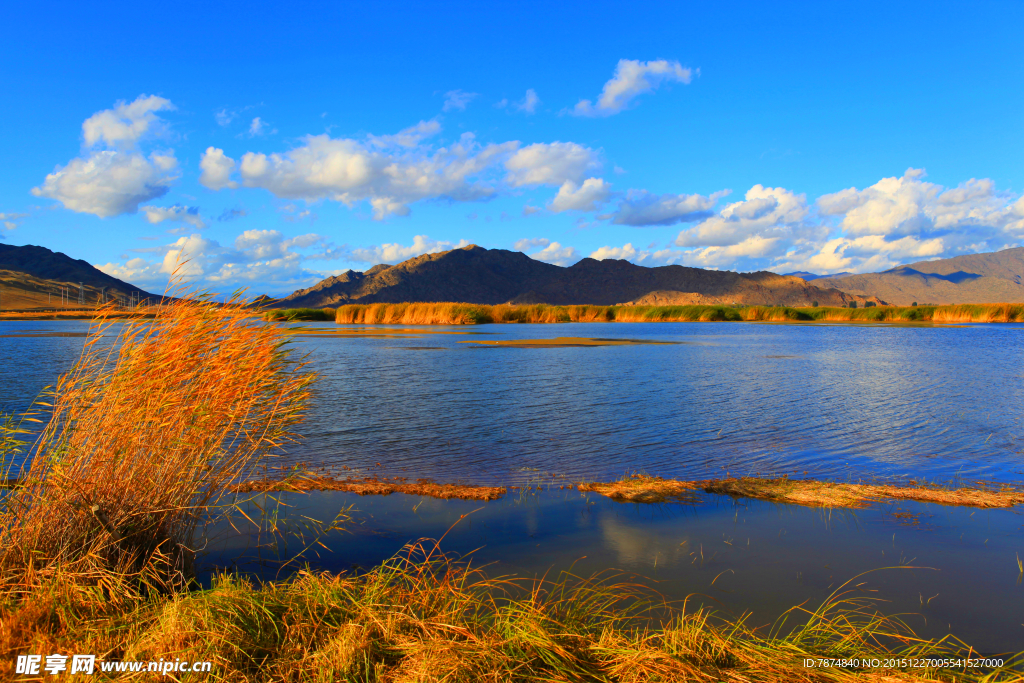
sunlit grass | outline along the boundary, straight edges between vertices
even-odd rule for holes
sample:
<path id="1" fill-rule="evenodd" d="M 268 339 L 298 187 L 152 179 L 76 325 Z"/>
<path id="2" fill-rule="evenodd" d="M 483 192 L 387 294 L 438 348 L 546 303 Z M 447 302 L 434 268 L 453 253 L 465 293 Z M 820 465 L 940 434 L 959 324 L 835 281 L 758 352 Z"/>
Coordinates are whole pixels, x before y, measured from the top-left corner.
<path id="1" fill-rule="evenodd" d="M 80 359 L 36 408 L 50 419 L 24 456 L 23 467 L 16 474 L 22 484 L 0 500 L 0 588 L 29 591 L 47 576 L 79 577 L 82 585 L 100 585 L 108 595 L 150 587 L 165 590 L 188 579 L 196 529 L 219 507 L 230 486 L 250 476 L 265 455 L 295 439 L 294 427 L 301 421 L 313 376 L 290 358 L 282 329 L 253 321 L 239 297 L 225 304 L 181 290 L 154 321 L 133 320 L 115 327 L 103 309 L 93 323 Z"/>

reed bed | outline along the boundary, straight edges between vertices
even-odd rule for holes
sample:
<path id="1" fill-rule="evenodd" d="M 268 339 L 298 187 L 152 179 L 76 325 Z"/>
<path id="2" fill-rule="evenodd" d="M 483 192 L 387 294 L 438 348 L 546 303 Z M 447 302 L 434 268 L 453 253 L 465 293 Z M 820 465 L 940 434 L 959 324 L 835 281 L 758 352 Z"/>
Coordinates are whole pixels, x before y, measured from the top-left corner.
<path id="1" fill-rule="evenodd" d="M 863 507 L 880 500 L 910 500 L 956 506 L 987 508 L 1011 508 L 1024 503 L 1024 491 L 1019 486 L 981 487 L 925 485 L 917 482 L 909 482 L 903 485 L 884 484 L 842 483 L 805 479 L 746 477 L 687 481 L 653 477 L 643 474 L 635 473 L 614 482 L 586 482 L 575 485 L 578 490 L 597 493 L 616 500 L 643 503 L 653 503 L 676 499 L 685 499 L 700 491 L 709 493 L 815 507 L 852 508 Z"/>
<path id="2" fill-rule="evenodd" d="M 335 310 L 330 308 L 321 309 L 311 308 L 300 308 L 298 309 L 276 309 L 268 311 L 264 313 L 264 319 L 270 321 L 278 322 L 283 321 L 323 321 L 328 322 L 336 320 Z"/>
<path id="3" fill-rule="evenodd" d="M 498 323 L 636 322 L 688 322 L 709 321 L 788 322 L 930 322 L 945 323 L 968 322 L 1024 322 L 1024 304 L 968 304 L 949 306 L 880 306 L 865 308 L 761 306 L 740 307 L 695 305 L 677 306 L 603 306 L 589 305 L 569 306 L 448 303 L 433 303 L 360 304 L 339 306 L 335 311 L 335 322 L 344 324 L 460 325 Z"/>
<path id="4" fill-rule="evenodd" d="M 0 649 L 8 652 L 100 651 L 106 660 L 137 661 L 180 658 L 213 663 L 212 673 L 178 675 L 177 680 L 267 681 L 464 682 L 488 681 L 711 682 L 979 681 L 1021 681 L 1019 672 L 1009 668 L 993 672 L 960 668 L 911 668 L 910 664 L 856 668 L 807 667 L 804 660 L 820 658 L 892 660 L 964 656 L 973 651 L 953 638 L 921 640 L 904 619 L 879 614 L 861 576 L 850 580 L 816 607 L 798 605 L 772 624 L 754 627 L 748 614 L 731 617 L 683 604 L 667 604 L 648 588 L 615 575 L 584 578 L 566 572 L 553 579 L 490 578 L 480 570 L 443 556 L 434 542 L 420 542 L 362 575 L 337 575 L 304 570 L 291 579 L 258 585 L 239 576 L 221 575 L 208 590 L 173 596 L 154 596 L 116 607 L 96 594 L 50 592 L 32 604 L 0 602 Z M 0 675 L 10 672 L 12 657 L 0 658 Z"/>
<path id="5" fill-rule="evenodd" d="M 48 576 L 78 577 L 76 585 L 102 586 L 107 595 L 155 588 L 164 592 L 188 580 L 196 529 L 220 509 L 230 486 L 250 477 L 265 456 L 295 438 L 294 427 L 301 421 L 313 376 L 290 357 L 282 329 L 253 321 L 238 296 L 225 304 L 180 290 L 155 320 L 133 320 L 114 327 L 111 308 L 98 312 L 79 360 L 37 407 L 50 418 L 27 452 L 17 476 L 21 485 L 0 499 L 0 590 L 29 593 Z M 18 439 L 16 432 L 8 428 L 7 438 Z"/>

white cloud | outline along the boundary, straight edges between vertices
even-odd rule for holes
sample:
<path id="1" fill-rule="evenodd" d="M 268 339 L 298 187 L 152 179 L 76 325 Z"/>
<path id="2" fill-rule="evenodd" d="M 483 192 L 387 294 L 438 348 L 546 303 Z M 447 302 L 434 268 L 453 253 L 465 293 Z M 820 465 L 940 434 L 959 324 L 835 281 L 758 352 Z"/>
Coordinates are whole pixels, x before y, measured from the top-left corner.
<path id="1" fill-rule="evenodd" d="M 95 266 L 104 272 L 154 292 L 163 292 L 176 268 L 177 273 L 223 294 L 242 287 L 255 287 L 259 293 L 285 294 L 323 279 L 328 274 L 308 269 L 303 265 L 310 261 L 340 258 L 341 252 L 320 235 L 310 234 L 287 237 L 277 230 L 248 230 L 238 235 L 230 246 L 221 245 L 218 241 L 192 234 L 160 247 L 135 251 L 156 255 L 156 259 L 136 257 L 121 263 L 108 263 Z"/>
<path id="2" fill-rule="evenodd" d="M 416 235 L 411 245 L 407 246 L 396 243 L 387 243 L 370 247 L 356 248 L 343 247 L 344 259 L 356 262 L 376 264 L 382 263 L 396 264 L 411 258 L 425 254 L 441 252 L 468 246 L 469 242 L 461 239 L 458 243 L 432 240 L 427 235 Z"/>
<path id="3" fill-rule="evenodd" d="M 351 139 L 333 139 L 326 135 L 307 136 L 299 147 L 282 154 L 245 153 L 238 164 L 243 186 L 264 188 L 281 198 L 313 200 L 327 198 L 342 202 L 351 207 L 361 201 L 369 201 L 375 219 L 382 219 L 394 215 L 409 215 L 408 204 L 422 200 L 476 201 L 493 197 L 497 191 L 492 185 L 477 178 L 518 147 L 517 141 L 479 146 L 471 133 L 465 133 L 456 144 L 433 151 L 425 147 L 381 151 L 378 137 L 366 143 Z M 422 124 L 421 134 L 436 131 L 434 124 Z M 407 129 L 403 138 L 408 143 L 412 138 Z"/>
<path id="4" fill-rule="evenodd" d="M 212 190 L 220 190 L 226 188 L 235 188 L 239 185 L 229 178 L 236 168 L 236 162 L 225 155 L 224 150 L 210 146 L 206 149 L 202 156 L 199 164 L 201 171 L 199 182 L 206 187 Z"/>
<path id="5" fill-rule="evenodd" d="M 852 188 L 820 197 L 817 203 L 820 214 L 842 216 L 841 228 L 850 236 L 880 235 L 893 236 L 927 233 L 939 234 L 952 230 L 959 230 L 968 225 L 978 228 L 986 227 L 997 230 L 1013 227 L 1019 218 L 1009 207 L 1009 194 L 996 192 L 994 182 L 989 179 L 971 179 L 956 188 L 945 190 L 938 185 L 923 181 L 925 174 L 923 170 L 910 168 L 900 177 L 885 178 L 863 190 Z"/>
<path id="6" fill-rule="evenodd" d="M 221 126 L 224 127 L 228 126 L 237 116 L 237 112 L 227 110 L 226 108 L 223 108 L 214 114 L 216 122 Z"/>
<path id="7" fill-rule="evenodd" d="M 151 153 L 148 157 L 137 151 L 138 143 L 146 137 L 159 132 L 165 124 L 154 112 L 175 108 L 170 102 L 162 97 L 141 95 L 133 103 L 118 102 L 114 108 L 98 112 L 83 122 L 83 140 L 87 148 L 106 147 L 87 151 L 47 175 L 42 185 L 31 189 L 32 195 L 58 200 L 66 208 L 77 212 L 94 214 L 102 218 L 137 212 L 139 204 L 164 196 L 176 176 L 178 163 L 172 150 Z"/>
<path id="8" fill-rule="evenodd" d="M 539 207 L 528 205 L 524 205 L 522 215 L 525 217 L 541 211 L 543 210 Z"/>
<path id="9" fill-rule="evenodd" d="M 404 148 L 414 148 L 419 145 L 426 139 L 437 135 L 442 129 L 440 123 L 434 119 L 430 121 L 422 121 L 393 135 L 376 136 L 370 135 L 369 140 L 375 146 L 384 148 L 396 146 Z"/>
<path id="10" fill-rule="evenodd" d="M 200 230 L 205 229 L 206 225 L 199 214 L 199 207 L 186 207 L 179 204 L 168 207 L 145 206 L 141 207 L 148 222 L 152 224 L 157 224 L 167 221 L 185 224 L 181 227 L 173 229 L 169 232 L 179 232 L 185 230 L 187 225 Z"/>
<path id="11" fill-rule="evenodd" d="M 552 242 L 545 238 L 525 238 L 519 240 L 514 243 L 514 249 L 524 252 L 548 246 Z"/>
<path id="12" fill-rule="evenodd" d="M 101 143 L 109 148 L 133 148 L 146 134 L 158 132 L 163 126 L 163 121 L 156 116 L 155 112 L 174 109 L 173 103 L 162 97 L 140 95 L 135 101 L 128 103 L 118 101 L 113 108 L 95 113 L 84 122 L 82 126 L 84 143 L 88 148 Z"/>
<path id="13" fill-rule="evenodd" d="M 534 114 L 541 101 L 539 97 L 533 89 L 528 89 L 523 100 L 516 103 L 515 106 L 517 110 L 523 112 L 528 115 Z"/>
<path id="14" fill-rule="evenodd" d="M 633 260 L 640 256 L 641 252 L 636 249 L 631 243 L 627 243 L 622 247 L 618 247 L 604 246 L 591 253 L 588 257 L 598 260 L 612 259 Z"/>
<path id="15" fill-rule="evenodd" d="M 570 265 L 580 260 L 580 255 L 574 247 L 563 247 L 560 243 L 551 241 L 545 238 L 528 238 L 519 240 L 514 243 L 514 249 L 528 254 L 533 259 L 564 266 Z"/>
<path id="16" fill-rule="evenodd" d="M 554 214 L 570 210 L 587 211 L 595 211 L 609 199 L 611 192 L 609 183 L 600 178 L 589 178 L 580 185 L 570 180 L 563 183 L 554 199 L 550 203 L 548 207 Z"/>
<path id="17" fill-rule="evenodd" d="M 514 187 L 543 185 L 560 186 L 567 181 L 580 182 L 589 171 L 599 166 L 598 156 L 596 152 L 584 146 L 569 142 L 555 142 L 551 143 L 535 143 L 518 150 L 504 163 L 509 172 L 507 180 Z"/>
<path id="18" fill-rule="evenodd" d="M 277 133 L 277 129 L 273 129 L 268 124 L 259 117 L 254 117 L 247 132 L 249 138 Z"/>
<path id="19" fill-rule="evenodd" d="M 642 94 L 655 90 L 662 82 L 671 81 L 689 84 L 695 74 L 699 75 L 699 71 L 684 67 L 677 61 L 660 60 L 645 62 L 634 60 L 621 59 L 618 63 L 613 77 L 605 84 L 595 106 L 590 100 L 580 100 L 571 113 L 580 116 L 609 116 L 620 112 L 628 106 L 633 99 Z"/>
<path id="20" fill-rule="evenodd" d="M 568 266 L 580 260 L 580 256 L 574 247 L 563 247 L 559 242 L 551 242 L 542 250 L 529 254 L 530 258 L 562 266 Z"/>
<path id="21" fill-rule="evenodd" d="M 616 211 L 603 218 L 612 218 L 613 223 L 634 226 L 670 225 L 682 222 L 691 222 L 708 218 L 718 199 L 729 194 L 729 190 L 714 193 L 708 197 L 698 194 L 674 194 L 656 195 L 643 190 L 629 190 Z"/>
<path id="22" fill-rule="evenodd" d="M 681 231 L 675 241 L 676 246 L 695 246 L 728 247 L 743 243 L 767 245 L 769 240 L 781 237 L 802 237 L 801 227 L 809 212 L 805 196 L 796 194 L 783 188 L 766 188 L 760 185 L 756 185 L 747 192 L 744 200 L 727 205 L 718 215 L 708 218 L 694 227 Z M 750 241 L 751 237 L 762 237 L 766 239 Z"/>
<path id="23" fill-rule="evenodd" d="M 461 111 L 465 110 L 469 103 L 479 95 L 476 93 L 471 93 L 460 90 L 453 90 L 445 93 L 445 101 L 442 108 L 443 112 L 448 112 L 457 110 Z"/>
<path id="24" fill-rule="evenodd" d="M 78 212 L 89 213 L 104 218 L 136 212 L 140 204 L 163 196 L 174 179 L 177 162 L 172 154 L 153 154 L 148 158 L 133 152 L 98 151 L 85 158 L 76 158 L 47 176 L 42 185 L 31 190 L 34 196 L 59 200 L 65 208 Z"/>
<path id="25" fill-rule="evenodd" d="M 18 221 L 28 217 L 29 213 L 4 213 L 0 212 L 0 223 L 1 221 L 7 230 L 15 230 L 18 226 Z"/>

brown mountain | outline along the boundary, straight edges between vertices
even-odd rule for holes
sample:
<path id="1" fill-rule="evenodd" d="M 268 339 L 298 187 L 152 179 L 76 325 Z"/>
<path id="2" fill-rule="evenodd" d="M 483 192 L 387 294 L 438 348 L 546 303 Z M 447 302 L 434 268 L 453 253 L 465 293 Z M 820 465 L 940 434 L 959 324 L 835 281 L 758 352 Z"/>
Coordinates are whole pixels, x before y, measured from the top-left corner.
<path id="1" fill-rule="evenodd" d="M 68 291 L 68 308 L 79 306 L 79 282 L 83 285 L 85 304 L 91 307 L 99 302 L 102 291 L 108 300 L 112 298 L 126 300 L 130 298 L 157 300 L 161 298 L 104 273 L 83 260 L 70 258 L 65 254 L 34 245 L 16 246 L 0 244 L 0 309 L 9 310 L 61 307 L 61 290 Z"/>
<path id="2" fill-rule="evenodd" d="M 914 302 L 940 304 L 973 303 L 1003 303 L 1024 302 L 1024 248 L 1012 248 L 997 252 L 965 255 L 947 259 L 913 263 L 879 273 L 822 278 L 814 281 L 817 286 L 834 287 L 850 294 L 862 295 L 870 293 L 896 305 L 908 305 Z"/>
<path id="3" fill-rule="evenodd" d="M 299 290 L 275 304 L 280 307 L 327 307 L 355 303 L 449 301 L 485 304 L 512 303 L 583 304 L 608 305 L 627 302 L 668 304 L 683 303 L 715 303 L 809 305 L 816 301 L 823 305 L 845 306 L 850 301 L 879 300 L 810 285 L 802 279 L 765 272 L 743 274 L 678 266 L 642 267 L 623 260 L 597 260 L 586 258 L 568 268 L 533 260 L 521 252 L 486 249 L 472 245 L 458 249 L 416 257 L 394 266 L 378 265 L 364 273 L 350 271 L 324 280 L 310 288 Z"/>

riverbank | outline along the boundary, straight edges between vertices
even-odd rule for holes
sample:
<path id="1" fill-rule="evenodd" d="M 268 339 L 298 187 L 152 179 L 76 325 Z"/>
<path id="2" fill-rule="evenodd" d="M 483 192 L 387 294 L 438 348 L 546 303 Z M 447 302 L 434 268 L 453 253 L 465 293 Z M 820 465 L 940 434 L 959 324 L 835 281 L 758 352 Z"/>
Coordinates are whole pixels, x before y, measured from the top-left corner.
<path id="1" fill-rule="evenodd" d="M 982 322 L 1024 322 L 1024 304 L 967 304 L 947 306 L 915 306 L 909 307 L 881 306 L 854 309 L 850 308 L 815 307 L 804 308 L 755 306 L 745 307 L 710 306 L 612 306 L 484 305 L 442 302 L 438 303 L 414 303 L 347 305 L 334 309 L 334 321 L 344 324 L 464 325 L 498 323 L 632 322 L 696 322 L 700 321 L 793 322 L 922 322 L 945 323 Z M 297 310 L 282 312 L 284 319 L 307 319 Z"/>

